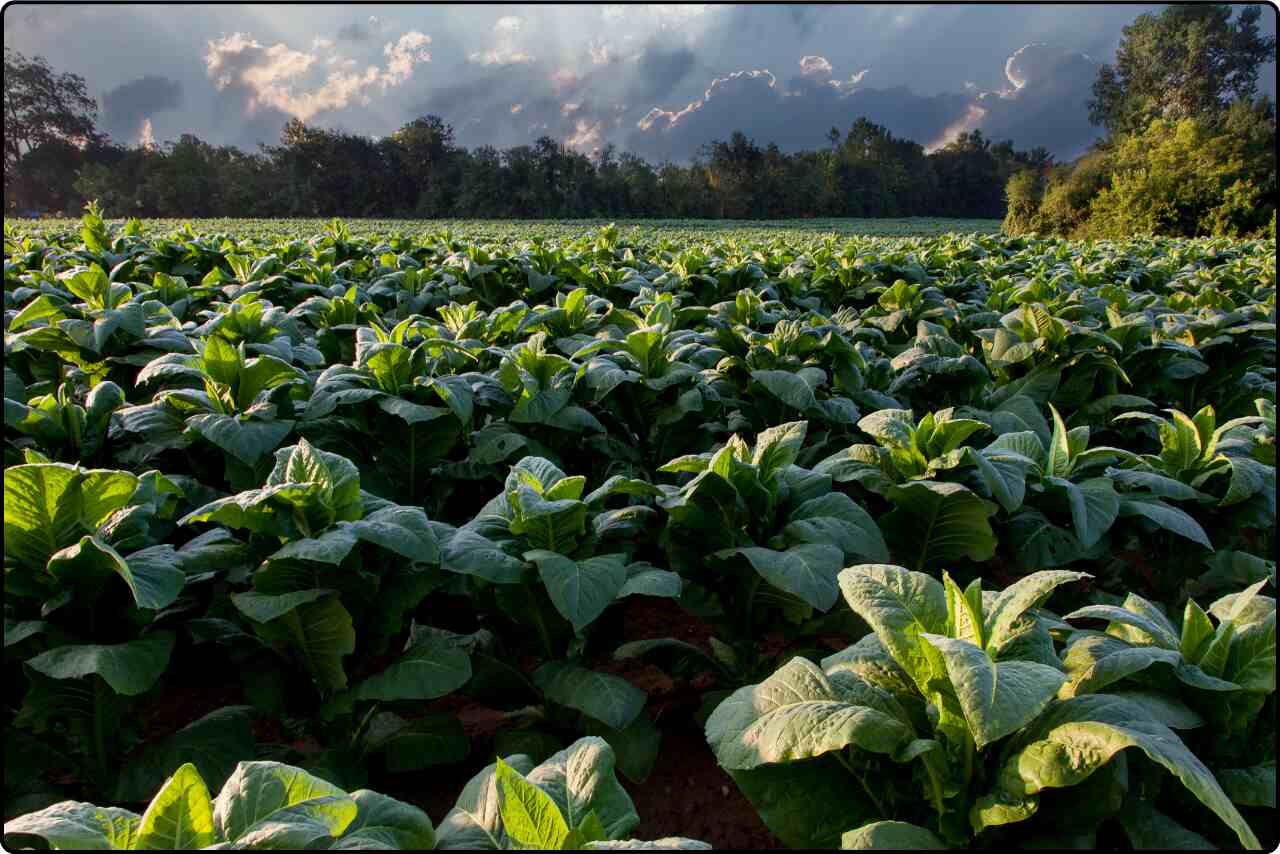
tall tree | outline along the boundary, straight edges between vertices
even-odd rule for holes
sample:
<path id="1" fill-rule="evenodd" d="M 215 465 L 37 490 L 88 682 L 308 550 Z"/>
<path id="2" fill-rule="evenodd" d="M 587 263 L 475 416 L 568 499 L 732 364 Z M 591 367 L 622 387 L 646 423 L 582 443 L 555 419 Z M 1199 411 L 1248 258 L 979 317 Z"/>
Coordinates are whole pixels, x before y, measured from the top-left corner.
<path id="1" fill-rule="evenodd" d="M 1259 35 L 1258 24 L 1262 6 L 1248 5 L 1232 20 L 1232 4 L 1198 4 L 1173 5 L 1158 14 L 1143 14 L 1124 29 L 1114 66 L 1102 65 L 1093 86 L 1089 120 L 1115 134 L 1143 131 L 1152 118 L 1178 119 L 1216 117 L 1235 99 L 1252 97 L 1256 89 L 1259 64 L 1275 59 L 1276 38 Z"/>
<path id="2" fill-rule="evenodd" d="M 43 57 L 29 58 L 6 46 L 4 52 L 3 117 L 4 177 L 7 186 L 15 174 L 15 170 L 24 155 L 48 141 L 93 143 L 98 137 L 94 125 L 97 113 L 97 102 L 88 96 L 84 78 L 70 73 L 55 74 Z"/>

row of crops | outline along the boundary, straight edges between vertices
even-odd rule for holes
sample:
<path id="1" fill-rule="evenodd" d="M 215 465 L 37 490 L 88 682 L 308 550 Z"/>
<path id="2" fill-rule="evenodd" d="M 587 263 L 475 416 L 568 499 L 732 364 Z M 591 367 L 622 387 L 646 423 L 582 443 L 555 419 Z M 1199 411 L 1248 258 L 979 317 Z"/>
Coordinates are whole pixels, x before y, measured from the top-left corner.
<path id="1" fill-rule="evenodd" d="M 684 834 L 655 840 L 634 800 L 681 720 L 691 725 L 771 834 L 788 847 L 1275 847 L 1275 241 L 1137 239 L 1085 244 L 973 234 L 904 239 L 731 233 L 624 236 L 613 227 L 559 236 L 458 237 L 446 231 L 354 234 L 338 221 L 309 234 L 147 228 L 107 223 L 92 209 L 76 230 L 5 228 L 4 507 L 5 846 L 12 848 L 707 848 Z M 404 781 L 451 781 L 450 810 L 429 812 Z M 653 672 L 695 697 L 679 711 L 652 702 Z"/>
<path id="2" fill-rule="evenodd" d="M 712 241 L 722 238 L 744 241 L 767 241 L 772 239 L 805 240 L 823 236 L 893 237 L 900 238 L 938 236 L 953 232 L 995 234 L 1001 231 L 1000 219 L 966 219 L 923 217 L 862 219 L 848 218 L 815 218 L 760 221 L 661 219 L 623 220 L 611 223 L 582 220 L 451 220 L 345 219 L 342 226 L 350 235 L 375 239 L 408 234 L 443 233 L 470 241 L 497 242 L 541 238 L 570 242 L 588 232 L 612 225 L 623 235 L 636 240 L 667 240 L 679 243 Z M 188 227 L 197 234 L 232 232 L 237 239 L 259 237 L 273 242 L 283 238 L 308 239 L 330 227 L 330 221 L 316 218 L 279 219 L 207 218 L 190 220 L 152 219 L 138 222 L 143 235 L 163 236 Z M 57 237 L 78 232 L 81 223 L 73 219 L 48 218 L 21 222 L 22 232 L 28 236 Z"/>

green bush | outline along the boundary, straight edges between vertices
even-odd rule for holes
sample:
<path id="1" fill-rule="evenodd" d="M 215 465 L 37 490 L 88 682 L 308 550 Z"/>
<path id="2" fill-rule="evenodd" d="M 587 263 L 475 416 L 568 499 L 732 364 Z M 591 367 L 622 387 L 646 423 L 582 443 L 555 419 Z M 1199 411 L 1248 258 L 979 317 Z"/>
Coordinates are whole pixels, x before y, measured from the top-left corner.
<path id="1" fill-rule="evenodd" d="M 1006 234 L 1015 235 L 1027 234 L 1038 230 L 1042 190 L 1038 176 L 1029 169 L 1013 174 L 1006 185 L 1007 212 L 1003 224 L 1003 229 Z"/>

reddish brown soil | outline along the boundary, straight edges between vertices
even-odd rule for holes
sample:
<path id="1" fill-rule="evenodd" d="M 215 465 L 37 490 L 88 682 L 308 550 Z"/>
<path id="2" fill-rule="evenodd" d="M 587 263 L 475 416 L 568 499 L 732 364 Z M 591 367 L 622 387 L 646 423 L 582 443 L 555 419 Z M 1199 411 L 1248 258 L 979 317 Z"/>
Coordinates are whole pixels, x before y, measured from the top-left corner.
<path id="1" fill-rule="evenodd" d="M 242 688 L 237 678 L 224 683 L 205 684 L 197 682 L 163 685 L 161 693 L 136 713 L 141 726 L 145 743 L 164 738 L 217 709 L 230 705 L 240 705 L 246 703 Z"/>
<path id="2" fill-rule="evenodd" d="M 714 634 L 712 628 L 702 620 L 687 613 L 669 599 L 644 596 L 631 596 L 622 606 L 623 636 L 626 641 L 669 637 L 690 643 L 710 652 L 709 638 Z"/>
<path id="3" fill-rule="evenodd" d="M 766 827 L 726 773 L 718 766 L 700 729 L 683 726 L 675 729 L 663 728 L 663 738 L 655 768 L 644 783 L 636 784 L 623 778 L 623 785 L 632 797 L 641 820 L 633 835 L 637 839 L 654 839 L 669 836 L 683 836 L 708 842 L 716 848 L 746 849 L 779 848 L 781 844 Z"/>
<path id="4" fill-rule="evenodd" d="M 645 840 L 677 835 L 703 840 L 719 848 L 776 848 L 780 845 L 714 758 L 695 717 L 705 692 L 720 686 L 709 672 L 681 680 L 640 659 L 614 661 L 606 655 L 591 666 L 621 676 L 647 693 L 646 712 L 662 730 L 662 743 L 653 771 L 644 783 L 635 783 L 619 775 L 642 820 L 631 836 Z M 472 743 L 470 756 L 463 762 L 422 772 L 377 775 L 378 789 L 422 808 L 437 823 L 449 811 L 466 781 L 493 757 L 494 736 L 505 723 L 504 713 L 456 693 L 422 705 L 421 713 L 456 713 Z M 219 707 L 247 703 L 238 679 L 225 684 L 169 683 L 158 697 L 138 710 L 146 744 L 159 741 Z M 624 641 L 668 637 L 683 640 L 710 652 L 711 627 L 664 598 L 632 597 L 619 608 Z M 289 742 L 276 715 L 256 712 L 252 717 L 254 737 L 259 744 Z M 323 747 L 311 737 L 290 742 L 294 748 L 306 753 Z M 543 662 L 535 657 L 522 657 L 516 665 L 530 672 Z M 363 673 L 377 669 L 373 661 L 356 668 Z M 765 646 L 781 643 L 781 636 L 764 638 Z"/>

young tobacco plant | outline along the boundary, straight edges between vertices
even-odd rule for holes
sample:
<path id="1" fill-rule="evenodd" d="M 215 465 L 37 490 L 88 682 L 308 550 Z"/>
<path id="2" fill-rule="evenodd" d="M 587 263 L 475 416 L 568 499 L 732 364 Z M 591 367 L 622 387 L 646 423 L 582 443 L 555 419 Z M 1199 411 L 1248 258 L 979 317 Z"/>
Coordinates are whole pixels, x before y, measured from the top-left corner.
<path id="1" fill-rule="evenodd" d="M 1051 790 L 1075 788 L 1085 804 L 1096 798 L 1090 778 L 1104 781 L 1120 755 L 1164 769 L 1250 848 L 1259 848 L 1259 841 L 1213 775 L 1141 696 L 1100 694 L 1059 699 L 1058 692 L 1068 680 L 1050 632 L 1063 624 L 1037 607 L 1058 587 L 1087 575 L 1058 569 L 1036 572 L 998 593 L 983 592 L 977 580 L 962 590 L 945 575 L 942 581 L 895 566 L 871 564 L 847 568 L 838 579 L 847 604 L 874 630 L 859 642 L 817 664 L 797 657 L 760 684 L 738 689 L 706 721 L 707 738 L 717 757 L 774 832 L 788 845 L 831 846 L 842 840 L 845 846 L 958 847 L 999 841 L 1018 845 L 1020 824 L 1036 816 L 1043 800 L 1055 810 L 1071 810 L 1071 799 Z M 1063 822 L 1062 814 L 1040 814 L 1031 833 Z M 1073 814 L 1073 828 L 1087 836 L 1095 829 Z M 1094 826 L 1111 815 L 1091 813 Z"/>

